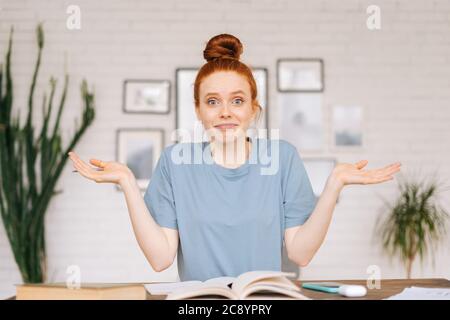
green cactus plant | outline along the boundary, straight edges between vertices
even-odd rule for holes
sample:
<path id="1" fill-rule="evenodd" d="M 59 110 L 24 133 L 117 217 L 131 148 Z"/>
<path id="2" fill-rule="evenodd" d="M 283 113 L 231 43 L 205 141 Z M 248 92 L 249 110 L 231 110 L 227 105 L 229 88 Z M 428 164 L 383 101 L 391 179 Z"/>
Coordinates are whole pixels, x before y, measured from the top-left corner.
<path id="1" fill-rule="evenodd" d="M 11 28 L 4 70 L 0 64 L 0 211 L 5 230 L 24 283 L 35 283 L 46 282 L 46 254 L 44 217 L 49 204 L 54 195 L 61 192 L 54 189 L 68 158 L 68 152 L 74 148 L 95 118 L 94 95 L 88 88 L 87 82 L 83 79 L 81 86 L 81 91 L 84 107 L 82 115 L 82 122 L 80 126 L 75 122 L 76 131 L 67 148 L 63 149 L 60 128 L 60 120 L 65 102 L 69 78 L 66 73 L 63 91 L 59 103 L 56 119 L 52 131 L 49 124 L 57 81 L 53 78 L 50 79 L 50 93 L 49 100 L 44 93 L 42 109 L 43 119 L 42 129 L 35 140 L 35 130 L 32 117 L 33 113 L 33 100 L 36 83 L 41 62 L 41 56 L 44 45 L 44 36 L 42 24 L 38 24 L 37 32 L 38 56 L 33 75 L 28 101 L 28 114 L 24 127 L 20 123 L 20 109 L 16 118 L 11 117 L 13 102 L 13 84 L 11 74 L 11 59 L 13 32 Z"/>

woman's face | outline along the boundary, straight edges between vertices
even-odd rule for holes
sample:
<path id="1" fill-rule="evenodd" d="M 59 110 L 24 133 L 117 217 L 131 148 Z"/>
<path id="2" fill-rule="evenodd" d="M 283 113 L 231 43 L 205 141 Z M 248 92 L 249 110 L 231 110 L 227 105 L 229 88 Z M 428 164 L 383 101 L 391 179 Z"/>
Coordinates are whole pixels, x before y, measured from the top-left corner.
<path id="1" fill-rule="evenodd" d="M 251 93 L 250 86 L 246 78 L 233 71 L 220 71 L 212 74 L 203 79 L 199 87 L 199 105 L 196 109 L 196 115 L 210 135 L 224 142 L 234 141 L 238 137 L 245 137 L 246 131 L 255 117 L 257 108 L 252 105 Z"/>

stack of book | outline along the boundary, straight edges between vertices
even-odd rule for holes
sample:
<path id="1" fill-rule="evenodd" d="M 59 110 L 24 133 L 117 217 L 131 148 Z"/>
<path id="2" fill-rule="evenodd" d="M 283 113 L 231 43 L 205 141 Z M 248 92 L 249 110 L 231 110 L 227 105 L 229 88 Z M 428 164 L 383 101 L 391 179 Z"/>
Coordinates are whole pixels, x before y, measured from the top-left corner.
<path id="1" fill-rule="evenodd" d="M 91 283 L 81 284 L 79 288 L 70 288 L 64 283 L 54 283 L 52 284 L 25 284 L 16 286 L 16 299 L 19 300 L 145 300 L 147 295 L 144 285 L 140 284 L 101 284 Z"/>

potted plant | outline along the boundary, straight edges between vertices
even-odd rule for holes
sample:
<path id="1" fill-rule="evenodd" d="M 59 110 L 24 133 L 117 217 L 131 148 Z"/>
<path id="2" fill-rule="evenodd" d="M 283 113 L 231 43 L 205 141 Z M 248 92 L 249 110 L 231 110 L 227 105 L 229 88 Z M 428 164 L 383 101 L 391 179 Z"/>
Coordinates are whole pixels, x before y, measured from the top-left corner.
<path id="1" fill-rule="evenodd" d="M 448 212 L 438 203 L 438 197 L 441 192 L 448 190 L 434 176 L 424 179 L 420 179 L 416 177 L 407 177 L 400 175 L 398 180 L 399 186 L 399 194 L 396 200 L 392 203 L 385 201 L 385 206 L 387 210 L 387 214 L 378 218 L 376 225 L 376 235 L 381 238 L 383 249 L 391 258 L 397 256 L 403 263 L 405 267 L 407 278 L 411 279 L 412 265 L 418 255 L 422 264 L 426 254 L 429 253 L 432 258 L 434 265 L 434 252 L 438 245 L 444 238 L 446 234 L 446 223 L 449 216 Z"/>
<path id="2" fill-rule="evenodd" d="M 55 186 L 68 158 L 68 152 L 73 149 L 94 119 L 94 94 L 88 90 L 87 82 L 83 80 L 81 86 L 81 93 L 84 106 L 80 127 L 75 120 L 76 131 L 67 147 L 63 148 L 60 127 L 60 120 L 65 102 L 69 77 L 65 75 L 64 86 L 53 128 L 51 128 L 50 121 L 56 85 L 56 80 L 52 77 L 50 81 L 50 94 L 48 100 L 45 94 L 42 104 L 43 125 L 36 139 L 33 121 L 34 93 L 41 60 L 41 55 L 44 44 L 44 36 L 41 23 L 37 28 L 37 34 L 38 54 L 28 99 L 28 112 L 26 123 L 22 126 L 20 122 L 20 110 L 16 117 L 11 118 L 13 102 L 13 83 L 11 75 L 11 60 L 13 28 L 11 29 L 4 70 L 0 64 L 0 211 L 5 230 L 16 262 L 19 268 L 24 283 L 37 283 L 45 281 L 46 267 L 45 232 L 44 219 L 47 208 L 53 196 L 62 191 L 56 191 Z"/>

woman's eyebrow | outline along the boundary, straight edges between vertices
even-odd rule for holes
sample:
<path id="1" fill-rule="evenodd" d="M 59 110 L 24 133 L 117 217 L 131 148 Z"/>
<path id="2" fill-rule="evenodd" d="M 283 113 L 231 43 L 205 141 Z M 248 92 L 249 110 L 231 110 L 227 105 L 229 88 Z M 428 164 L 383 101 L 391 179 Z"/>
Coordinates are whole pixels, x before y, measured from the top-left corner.
<path id="1" fill-rule="evenodd" d="M 245 95 L 245 92 L 241 90 L 236 90 L 238 91 L 231 92 L 230 95 L 240 94 Z M 211 93 L 208 93 L 204 96 L 206 97 L 212 95 L 219 95 L 219 93 L 213 92 L 209 92 Z"/>

